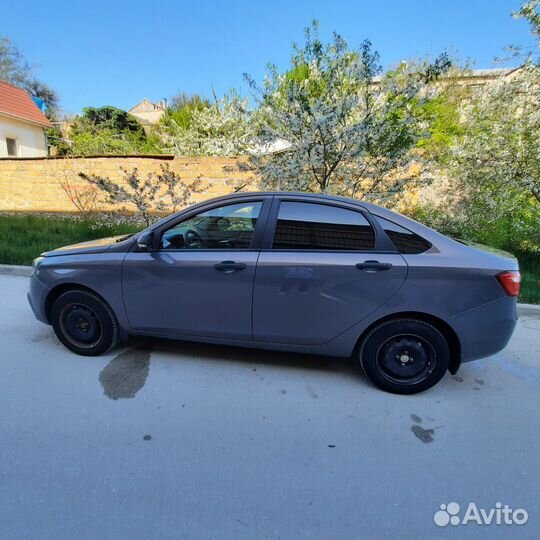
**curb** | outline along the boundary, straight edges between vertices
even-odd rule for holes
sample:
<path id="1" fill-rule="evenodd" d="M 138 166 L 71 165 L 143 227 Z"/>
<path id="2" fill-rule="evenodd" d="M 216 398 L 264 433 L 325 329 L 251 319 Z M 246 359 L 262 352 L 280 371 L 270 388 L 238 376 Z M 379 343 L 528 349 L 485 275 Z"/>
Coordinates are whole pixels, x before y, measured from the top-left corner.
<path id="1" fill-rule="evenodd" d="M 30 277 L 32 272 L 32 266 L 12 265 L 0 264 L 0 275 L 8 275 Z M 540 316 L 540 305 L 531 304 L 527 304 L 517 303 L 517 311 L 519 316 Z"/>
<path id="2" fill-rule="evenodd" d="M 0 275 L 9 275 L 30 277 L 32 272 L 32 266 L 12 265 L 0 264 Z"/>
<path id="3" fill-rule="evenodd" d="M 540 305 L 528 304 L 524 304 L 518 303 L 517 307 L 518 315 L 521 316 L 540 316 Z"/>

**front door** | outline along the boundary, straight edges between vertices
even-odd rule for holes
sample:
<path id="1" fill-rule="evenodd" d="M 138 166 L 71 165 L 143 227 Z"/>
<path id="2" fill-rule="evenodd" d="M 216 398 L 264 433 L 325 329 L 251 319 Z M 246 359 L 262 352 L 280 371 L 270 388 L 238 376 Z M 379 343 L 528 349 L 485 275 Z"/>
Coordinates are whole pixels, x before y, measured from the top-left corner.
<path id="1" fill-rule="evenodd" d="M 366 217 L 359 211 L 334 205 L 290 200 L 280 202 L 271 249 L 262 250 L 258 261 L 254 292 L 253 323 L 254 339 L 258 341 L 316 346 L 326 343 L 354 325 L 381 306 L 399 290 L 406 276 L 407 264 L 399 253 L 377 252 L 374 231 Z"/>
<path id="2" fill-rule="evenodd" d="M 217 337 L 235 339 L 252 339 L 251 311 L 252 307 L 252 294 L 258 251 L 252 248 L 252 241 L 259 222 L 263 201 L 255 200 L 212 207 L 175 223 L 161 234 L 158 250 L 128 253 L 123 263 L 122 278 L 124 301 L 130 325 L 135 331 L 170 334 Z"/>

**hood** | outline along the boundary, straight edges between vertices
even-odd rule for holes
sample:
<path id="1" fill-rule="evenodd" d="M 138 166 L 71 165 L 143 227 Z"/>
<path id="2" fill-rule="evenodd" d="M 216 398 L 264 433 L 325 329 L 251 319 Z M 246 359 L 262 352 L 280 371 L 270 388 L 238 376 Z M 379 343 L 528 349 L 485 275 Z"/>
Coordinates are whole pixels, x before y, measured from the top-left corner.
<path id="1" fill-rule="evenodd" d="M 42 255 L 47 257 L 51 256 L 70 255 L 97 253 L 105 252 L 112 246 L 116 245 L 120 242 L 132 236 L 130 235 L 121 235 L 119 236 L 113 236 L 66 246 L 60 247 L 53 250 L 42 253 Z"/>

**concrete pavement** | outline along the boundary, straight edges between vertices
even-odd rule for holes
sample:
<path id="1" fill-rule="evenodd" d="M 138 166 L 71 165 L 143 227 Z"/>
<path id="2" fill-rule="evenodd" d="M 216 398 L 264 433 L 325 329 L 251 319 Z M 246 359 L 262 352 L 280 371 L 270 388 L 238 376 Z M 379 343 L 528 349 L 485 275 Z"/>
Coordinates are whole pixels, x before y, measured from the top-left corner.
<path id="1" fill-rule="evenodd" d="M 153 340 L 134 340 L 100 358 L 80 358 L 63 348 L 49 327 L 36 322 L 26 302 L 27 277 L 0 276 L 0 540 L 25 539 L 282 539 L 442 539 L 487 538 L 536 539 L 540 537 L 539 494 L 540 466 L 540 317 L 523 317 L 508 348 L 494 357 L 464 365 L 455 377 L 448 375 L 433 389 L 417 396 L 394 396 L 374 388 L 349 360 Z M 528 511 L 528 522 L 523 525 L 435 525 L 434 513 L 449 502 L 458 502 L 461 514 L 471 501 L 483 509 L 495 508 L 497 502 Z"/>

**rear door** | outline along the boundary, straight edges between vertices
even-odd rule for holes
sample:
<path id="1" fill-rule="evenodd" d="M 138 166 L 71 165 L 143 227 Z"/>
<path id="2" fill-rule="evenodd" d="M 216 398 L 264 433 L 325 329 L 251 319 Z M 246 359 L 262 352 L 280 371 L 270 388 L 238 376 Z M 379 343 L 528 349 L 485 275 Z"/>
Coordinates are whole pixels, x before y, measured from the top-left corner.
<path id="1" fill-rule="evenodd" d="M 352 205 L 313 201 L 306 198 L 281 198 L 275 197 L 263 246 L 258 261 L 255 280 L 253 304 L 253 331 L 255 340 L 267 342 L 319 345 L 329 341 L 360 321 L 393 297 L 404 282 L 407 272 L 406 262 L 389 241 L 378 225 L 369 218 L 369 214 Z"/>

